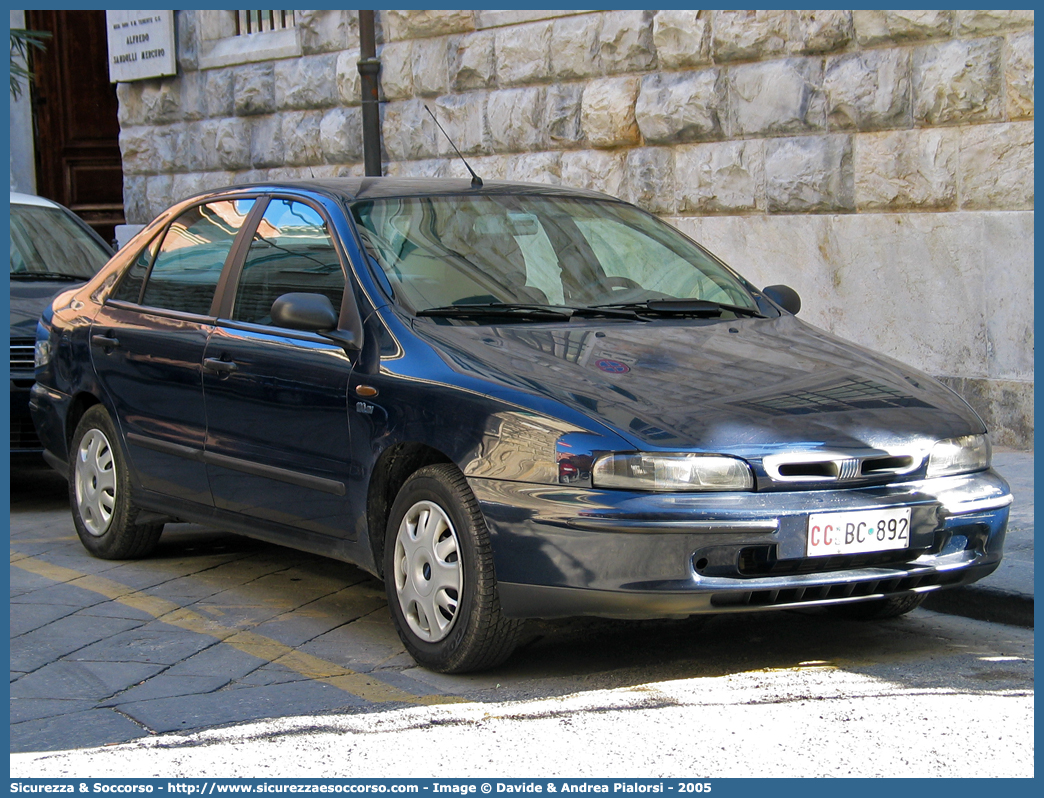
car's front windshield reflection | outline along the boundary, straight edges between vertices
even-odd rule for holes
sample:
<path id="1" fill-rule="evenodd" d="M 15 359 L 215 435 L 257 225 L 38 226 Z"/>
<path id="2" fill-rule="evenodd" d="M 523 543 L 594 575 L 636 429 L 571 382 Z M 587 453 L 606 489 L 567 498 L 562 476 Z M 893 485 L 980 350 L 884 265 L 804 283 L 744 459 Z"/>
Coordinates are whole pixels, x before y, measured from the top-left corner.
<path id="1" fill-rule="evenodd" d="M 752 310 L 758 309 L 748 290 L 736 276 L 668 225 L 628 205 L 609 201 L 530 195 L 485 195 L 387 199 L 357 203 L 352 210 L 367 249 L 381 268 L 396 300 L 413 312 L 450 306 L 502 303 L 584 307 L 614 303 L 638 303 L 667 298 L 696 299 Z"/>

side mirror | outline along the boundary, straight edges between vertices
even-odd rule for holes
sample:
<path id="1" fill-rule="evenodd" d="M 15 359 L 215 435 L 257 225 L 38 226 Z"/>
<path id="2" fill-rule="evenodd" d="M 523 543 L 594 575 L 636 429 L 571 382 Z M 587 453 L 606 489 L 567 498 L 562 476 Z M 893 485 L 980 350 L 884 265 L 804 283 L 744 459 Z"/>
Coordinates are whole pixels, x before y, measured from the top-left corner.
<path id="1" fill-rule="evenodd" d="M 801 301 L 800 297 L 796 291 L 788 286 L 784 285 L 773 285 L 763 289 L 762 293 L 773 302 L 781 307 L 789 313 L 795 315 L 801 310 Z"/>
<path id="2" fill-rule="evenodd" d="M 338 322 L 338 314 L 327 296 L 313 293 L 289 293 L 276 298 L 271 310 L 272 323 L 277 326 L 292 329 L 313 332 L 324 332 L 336 329 Z"/>

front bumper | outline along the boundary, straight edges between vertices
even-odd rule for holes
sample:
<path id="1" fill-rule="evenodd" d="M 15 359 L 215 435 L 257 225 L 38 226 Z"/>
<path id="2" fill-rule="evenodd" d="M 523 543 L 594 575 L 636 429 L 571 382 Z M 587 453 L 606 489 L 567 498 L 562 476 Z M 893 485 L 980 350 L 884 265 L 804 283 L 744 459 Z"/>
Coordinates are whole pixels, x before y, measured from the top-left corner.
<path id="1" fill-rule="evenodd" d="M 32 381 L 28 380 L 11 378 L 10 383 L 10 454 L 39 454 L 43 447 L 37 434 L 37 429 L 32 424 L 32 418 L 29 414 L 29 391 Z"/>
<path id="2" fill-rule="evenodd" d="M 565 617 L 583 615 L 629 618 L 677 617 L 700 613 L 742 611 L 851 602 L 969 584 L 991 573 L 1000 563 L 1011 495 L 1005 480 L 990 470 L 969 475 L 841 490 L 713 494 L 651 494 L 479 479 L 469 479 L 490 530 L 502 610 L 510 617 Z M 833 557 L 804 557 L 809 514 L 911 506 L 910 549 Z"/>
<path id="3" fill-rule="evenodd" d="M 30 412 L 30 391 L 33 384 L 33 372 L 18 371 L 11 374 L 10 382 L 11 396 L 11 420 L 10 451 L 12 455 L 38 455 L 43 449 L 35 429 Z"/>
<path id="4" fill-rule="evenodd" d="M 44 459 L 54 468 L 64 474 L 66 470 L 67 449 L 65 425 L 64 421 L 68 416 L 72 401 L 72 397 L 36 382 L 31 388 L 28 407 L 42 446 Z"/>

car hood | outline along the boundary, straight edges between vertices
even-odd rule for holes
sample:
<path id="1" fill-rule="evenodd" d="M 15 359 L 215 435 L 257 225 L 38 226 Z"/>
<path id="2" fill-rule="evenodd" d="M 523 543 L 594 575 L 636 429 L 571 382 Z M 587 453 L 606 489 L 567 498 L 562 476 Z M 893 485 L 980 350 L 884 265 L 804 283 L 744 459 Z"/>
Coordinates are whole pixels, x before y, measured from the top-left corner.
<path id="1" fill-rule="evenodd" d="M 36 334 L 36 324 L 43 312 L 57 295 L 83 284 L 71 282 L 56 282 L 52 280 L 35 281 L 11 280 L 10 320 L 11 338 L 23 338 L 34 339 Z"/>
<path id="2" fill-rule="evenodd" d="M 414 330 L 430 342 L 453 370 L 563 403 L 615 431 L 642 450 L 701 450 L 760 456 L 777 449 L 805 448 L 882 449 L 984 431 L 981 420 L 956 394 L 923 373 L 845 341 L 788 315 L 775 319 L 631 322 L 502 325 L 498 327 L 439 324 L 419 320 Z"/>

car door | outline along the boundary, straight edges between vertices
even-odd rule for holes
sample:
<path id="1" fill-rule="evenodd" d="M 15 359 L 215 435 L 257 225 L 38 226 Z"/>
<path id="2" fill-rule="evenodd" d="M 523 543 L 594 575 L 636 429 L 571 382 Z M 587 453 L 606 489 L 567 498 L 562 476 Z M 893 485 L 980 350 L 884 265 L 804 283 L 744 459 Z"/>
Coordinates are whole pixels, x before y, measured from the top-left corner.
<path id="1" fill-rule="evenodd" d="M 233 268 L 229 293 L 205 350 L 203 381 L 207 415 L 206 464 L 216 507 L 298 532 L 298 545 L 312 534 L 323 549 L 335 539 L 353 536 L 346 486 L 351 474 L 346 392 L 355 355 L 323 335 L 278 327 L 272 324 L 271 311 L 274 300 L 286 293 L 318 293 L 327 296 L 335 309 L 345 300 L 346 270 L 322 212 L 303 200 L 273 197 L 266 207 L 239 266 Z"/>
<path id="2" fill-rule="evenodd" d="M 211 308 L 220 276 L 255 199 L 235 199 L 203 203 L 187 209 L 141 251 L 93 321 L 90 338 L 93 365 L 124 436 L 131 468 L 144 489 L 211 507 L 211 491 L 202 461 L 206 425 L 201 370 L 206 341 L 215 326 Z"/>

